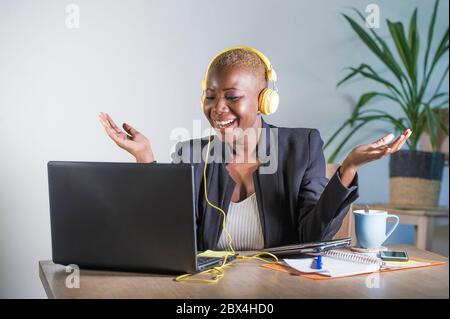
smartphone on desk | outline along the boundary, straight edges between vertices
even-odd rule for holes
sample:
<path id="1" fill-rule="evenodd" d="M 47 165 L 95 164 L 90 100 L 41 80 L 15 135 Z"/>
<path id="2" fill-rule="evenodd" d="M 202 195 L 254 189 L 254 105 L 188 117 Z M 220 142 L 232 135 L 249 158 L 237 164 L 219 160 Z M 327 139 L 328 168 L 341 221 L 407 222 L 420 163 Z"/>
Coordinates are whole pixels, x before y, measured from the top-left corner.
<path id="1" fill-rule="evenodd" d="M 405 262 L 409 260 L 408 254 L 406 252 L 402 251 L 381 251 L 380 254 L 380 258 L 385 261 L 396 261 Z"/>

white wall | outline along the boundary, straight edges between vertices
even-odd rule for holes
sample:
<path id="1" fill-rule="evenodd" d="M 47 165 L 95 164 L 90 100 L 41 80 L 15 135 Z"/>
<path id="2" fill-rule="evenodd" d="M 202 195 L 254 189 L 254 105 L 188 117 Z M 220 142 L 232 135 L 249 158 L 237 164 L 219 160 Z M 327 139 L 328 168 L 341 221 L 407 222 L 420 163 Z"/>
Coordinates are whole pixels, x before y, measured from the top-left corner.
<path id="1" fill-rule="evenodd" d="M 234 0 L 222 1 L 194 0 L 125 1 L 81 0 L 66 1 L 34 0 L 0 0 L 0 298 L 28 297 L 45 297 L 38 275 L 37 261 L 51 258 L 46 162 L 50 160 L 131 161 L 130 157 L 109 141 L 96 117 L 99 111 L 108 111 L 118 122 L 129 121 L 149 137 L 159 160 L 168 162 L 170 146 L 169 133 L 176 127 L 192 127 L 192 119 L 202 119 L 199 105 L 200 83 L 207 62 L 219 50 L 239 43 L 253 46 L 266 53 L 276 68 L 280 79 L 281 107 L 268 121 L 279 126 L 317 127 L 325 140 L 349 115 L 352 103 L 362 91 L 370 86 L 365 82 L 357 82 L 336 91 L 335 84 L 343 75 L 343 68 L 367 60 L 372 63 L 374 58 L 355 36 L 339 13 L 350 12 L 347 7 L 353 6 L 363 10 L 368 3 L 375 2 L 381 7 L 381 18 L 408 20 L 414 6 L 419 6 L 420 31 L 424 35 L 432 7 L 432 1 L 359 1 L 355 0 L 327 1 L 304 1 Z M 386 201 L 388 194 L 388 160 L 382 160 L 361 169 L 361 201 L 370 202 Z M 80 29 L 67 29 L 65 25 L 65 6 L 71 2 L 79 5 L 81 12 Z M 370 142 L 383 134 L 386 129 L 377 125 L 377 131 L 362 131 L 351 144 Z M 448 23 L 448 1 L 443 1 L 436 30 L 441 34 Z M 448 169 L 445 170 L 443 202 L 448 205 Z"/>

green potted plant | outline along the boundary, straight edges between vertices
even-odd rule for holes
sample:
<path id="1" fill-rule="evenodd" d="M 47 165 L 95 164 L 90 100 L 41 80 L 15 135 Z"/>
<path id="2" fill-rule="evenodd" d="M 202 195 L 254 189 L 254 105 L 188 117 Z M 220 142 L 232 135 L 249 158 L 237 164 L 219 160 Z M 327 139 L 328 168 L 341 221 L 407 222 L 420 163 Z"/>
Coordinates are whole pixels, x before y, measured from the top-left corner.
<path id="1" fill-rule="evenodd" d="M 365 63 L 358 66 L 349 68 L 349 73 L 337 84 L 337 88 L 356 76 L 379 84 L 382 89 L 363 93 L 356 104 L 351 115 L 325 143 L 324 150 L 346 129 L 350 129 L 327 160 L 333 164 L 350 137 L 368 123 L 378 121 L 387 122 L 398 135 L 406 128 L 412 128 L 412 134 L 407 143 L 408 150 L 402 150 L 390 156 L 390 200 L 392 204 L 414 206 L 436 206 L 438 202 L 444 162 L 444 154 L 438 151 L 437 135 L 442 134 L 448 136 L 448 120 L 439 115 L 442 108 L 448 108 L 448 89 L 441 87 L 449 73 L 448 57 L 449 41 L 448 25 L 446 31 L 435 44 L 435 25 L 439 2 L 436 0 L 428 29 L 427 39 L 421 43 L 417 27 L 417 8 L 413 11 L 407 31 L 401 22 L 386 21 L 393 44 L 389 45 L 374 29 L 366 28 L 347 15 L 342 14 L 352 28 L 363 42 L 388 70 L 389 75 L 381 75 L 371 66 Z M 429 134 L 433 152 L 425 152 L 418 149 L 419 139 L 425 131 Z M 447 64 L 445 69 L 438 67 L 439 62 L 447 55 Z M 379 99 L 382 103 L 375 107 L 368 106 Z M 355 8 L 356 14 L 365 22 L 364 16 Z M 402 116 L 395 115 L 400 111 Z"/>

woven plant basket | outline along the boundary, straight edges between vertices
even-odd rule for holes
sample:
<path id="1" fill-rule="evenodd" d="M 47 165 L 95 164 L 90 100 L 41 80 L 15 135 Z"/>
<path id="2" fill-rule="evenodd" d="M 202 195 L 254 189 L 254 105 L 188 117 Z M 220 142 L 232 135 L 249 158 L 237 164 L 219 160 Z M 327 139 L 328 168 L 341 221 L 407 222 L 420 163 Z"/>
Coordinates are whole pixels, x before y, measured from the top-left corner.
<path id="1" fill-rule="evenodd" d="M 441 183 L 445 157 L 443 153 L 436 152 L 408 151 L 402 150 L 392 155 L 390 161 L 390 200 L 391 204 L 401 206 L 426 207 L 431 207 L 438 206 Z"/>

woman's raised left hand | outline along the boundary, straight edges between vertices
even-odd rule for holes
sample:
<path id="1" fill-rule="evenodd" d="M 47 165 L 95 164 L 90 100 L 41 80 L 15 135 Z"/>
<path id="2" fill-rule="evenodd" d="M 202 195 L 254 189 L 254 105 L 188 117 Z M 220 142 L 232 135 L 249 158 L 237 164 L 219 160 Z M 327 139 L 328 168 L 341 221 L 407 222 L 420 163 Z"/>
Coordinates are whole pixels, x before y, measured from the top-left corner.
<path id="1" fill-rule="evenodd" d="M 396 152 L 400 149 L 410 136 L 412 132 L 410 129 L 405 129 L 401 135 L 394 140 L 394 134 L 390 133 L 372 143 L 358 146 L 353 149 L 348 155 L 340 167 L 341 179 L 344 185 L 348 187 L 353 179 L 357 169 L 363 165 L 372 161 L 379 159 Z"/>

